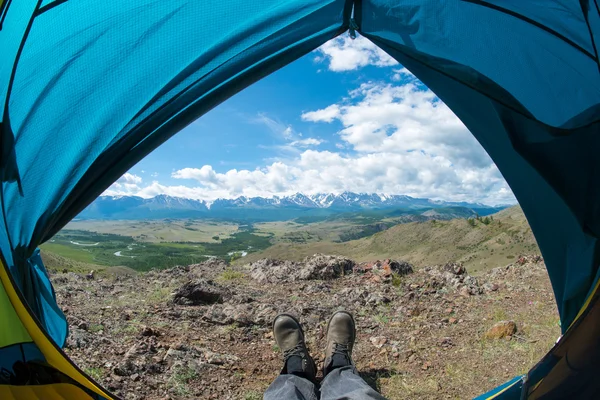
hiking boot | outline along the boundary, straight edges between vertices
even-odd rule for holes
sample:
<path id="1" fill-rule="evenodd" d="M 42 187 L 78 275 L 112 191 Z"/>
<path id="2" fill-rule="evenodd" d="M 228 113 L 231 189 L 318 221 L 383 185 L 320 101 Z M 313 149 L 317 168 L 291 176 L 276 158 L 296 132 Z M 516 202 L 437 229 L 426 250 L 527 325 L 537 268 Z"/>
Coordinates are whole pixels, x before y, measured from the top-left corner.
<path id="1" fill-rule="evenodd" d="M 324 376 L 336 368 L 353 365 L 351 355 L 356 335 L 355 323 L 351 314 L 345 311 L 337 311 L 330 319 L 327 328 L 327 343 L 325 352 L 324 371 Z"/>
<path id="2" fill-rule="evenodd" d="M 307 349 L 303 332 L 300 324 L 293 316 L 286 314 L 279 314 L 275 319 L 273 323 L 273 335 L 279 347 L 283 353 L 284 361 L 284 366 L 280 374 L 292 374 L 304 377 L 314 382 L 316 374 L 316 366 Z"/>

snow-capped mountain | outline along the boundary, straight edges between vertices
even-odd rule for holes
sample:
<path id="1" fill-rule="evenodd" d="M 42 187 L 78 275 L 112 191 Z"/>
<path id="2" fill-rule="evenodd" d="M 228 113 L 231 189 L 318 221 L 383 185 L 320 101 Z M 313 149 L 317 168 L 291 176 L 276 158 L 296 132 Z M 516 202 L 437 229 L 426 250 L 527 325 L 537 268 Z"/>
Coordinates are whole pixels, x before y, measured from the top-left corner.
<path id="1" fill-rule="evenodd" d="M 476 203 L 454 202 L 416 198 L 404 195 L 344 192 L 339 194 L 321 193 L 308 195 L 299 193 L 288 196 L 266 198 L 262 197 L 240 197 L 232 199 L 217 199 L 212 202 L 162 195 L 147 199 L 134 196 L 101 196 L 86 208 L 78 217 L 86 219 L 145 219 L 168 218 L 221 218 L 263 220 L 283 220 L 312 215 L 324 216 L 337 213 L 354 212 L 362 210 L 376 210 L 389 209 L 422 211 L 447 207 L 460 207 L 470 209 L 482 215 L 493 213 L 505 207 L 492 207 Z"/>

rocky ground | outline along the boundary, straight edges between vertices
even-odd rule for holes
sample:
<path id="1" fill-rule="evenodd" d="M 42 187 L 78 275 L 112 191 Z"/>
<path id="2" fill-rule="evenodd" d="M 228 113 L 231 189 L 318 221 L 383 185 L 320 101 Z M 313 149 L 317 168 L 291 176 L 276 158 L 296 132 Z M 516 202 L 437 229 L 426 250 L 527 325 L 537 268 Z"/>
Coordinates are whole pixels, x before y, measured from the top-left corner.
<path id="1" fill-rule="evenodd" d="M 450 263 L 442 266 L 414 267 L 405 262 L 388 261 L 358 264 L 341 257 L 316 255 L 301 262 L 261 260 L 247 266 L 233 267 L 215 260 L 206 263 L 135 275 L 81 274 L 64 271 L 51 273 L 59 303 L 64 309 L 70 323 L 70 335 L 66 351 L 80 367 L 116 394 L 128 399 L 258 399 L 281 369 L 281 357 L 271 332 L 271 322 L 277 313 L 286 312 L 296 315 L 304 325 L 309 347 L 318 364 L 322 363 L 326 321 L 335 310 L 346 309 L 353 313 L 357 323 L 358 335 L 354 358 L 365 379 L 390 399 L 467 398 L 480 394 L 529 369 L 543 356 L 560 334 L 556 306 L 543 261 L 537 256 L 519 257 L 516 262 L 476 277 L 470 276 L 461 264 Z"/>

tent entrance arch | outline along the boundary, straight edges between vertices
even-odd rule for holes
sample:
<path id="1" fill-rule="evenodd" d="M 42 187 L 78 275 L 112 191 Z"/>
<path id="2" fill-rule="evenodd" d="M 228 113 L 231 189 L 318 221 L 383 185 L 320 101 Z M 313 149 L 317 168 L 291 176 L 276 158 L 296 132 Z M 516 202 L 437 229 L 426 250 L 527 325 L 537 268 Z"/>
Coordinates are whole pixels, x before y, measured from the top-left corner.
<path id="1" fill-rule="evenodd" d="M 594 0 L 569 1 L 425 0 L 260 0 L 256 1 L 234 0 L 212 3 L 181 0 L 165 2 L 139 0 L 119 3 L 68 0 L 0 1 L 0 91 L 1 177 L 0 249 L 2 257 L 0 304 L 4 323 L 0 329 L 0 360 L 14 361 L 9 352 L 16 345 L 23 360 L 42 360 L 65 377 L 61 384 L 33 385 L 0 384 L 2 398 L 40 397 L 73 398 L 112 396 L 84 374 L 59 351 L 66 337 L 66 325 L 36 249 L 39 244 L 48 239 L 130 167 L 179 130 L 238 91 L 352 27 L 404 65 L 437 94 L 465 124 L 494 160 L 521 204 L 546 260 L 565 335 L 548 356 L 525 377 L 518 377 L 492 395 L 498 398 L 556 398 L 582 393 L 595 393 L 595 368 L 590 358 L 597 353 L 598 341 L 591 326 L 596 320 L 600 202 L 596 154 L 599 146 L 600 72 L 598 45 L 600 38 L 600 9 Z"/>

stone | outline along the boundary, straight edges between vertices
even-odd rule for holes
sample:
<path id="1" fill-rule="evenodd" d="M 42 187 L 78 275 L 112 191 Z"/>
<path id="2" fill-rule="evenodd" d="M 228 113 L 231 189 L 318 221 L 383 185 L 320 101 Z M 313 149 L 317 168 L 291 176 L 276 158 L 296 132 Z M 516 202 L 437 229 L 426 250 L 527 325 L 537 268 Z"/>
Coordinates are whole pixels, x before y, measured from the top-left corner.
<path id="1" fill-rule="evenodd" d="M 173 295 L 173 303 L 181 305 L 203 305 L 221 303 L 224 301 L 225 293 L 225 289 L 217 285 L 213 282 L 200 279 L 195 281 L 189 281 L 179 288 Z"/>
<path id="2" fill-rule="evenodd" d="M 457 263 L 451 262 L 449 263 L 448 263 L 443 266 L 443 270 L 455 275 L 462 275 L 466 274 L 466 270 L 463 265 L 462 263 Z"/>
<path id="3" fill-rule="evenodd" d="M 382 348 L 387 342 L 387 338 L 382 336 L 378 336 L 376 337 L 371 337 L 370 340 L 373 345 L 377 348 Z"/>
<path id="4" fill-rule="evenodd" d="M 150 327 L 144 326 L 141 331 L 140 334 L 141 336 L 150 337 L 148 336 L 153 336 L 157 337 L 160 336 L 160 332 L 157 330 Z"/>
<path id="5" fill-rule="evenodd" d="M 394 273 L 402 276 L 410 274 L 414 272 L 413 265 L 405 261 L 398 261 L 390 259 L 386 259 L 382 261 L 378 260 L 373 262 L 362 263 L 358 265 L 354 266 L 353 271 L 359 273 L 365 273 L 371 271 L 379 273 L 386 277 L 390 276 Z"/>
<path id="6" fill-rule="evenodd" d="M 510 337 L 517 332 L 517 326 L 515 322 L 510 320 L 508 321 L 502 321 L 498 322 L 491 327 L 485 334 L 485 338 L 490 339 L 500 339 Z"/>
<path id="7" fill-rule="evenodd" d="M 487 292 L 492 292 L 497 291 L 499 287 L 497 284 L 488 282 L 483 285 L 483 289 Z"/>
<path id="8" fill-rule="evenodd" d="M 285 282 L 292 282 L 306 280 L 328 280 L 337 278 L 348 273 L 351 273 L 355 265 L 354 261 L 343 257 L 330 255 L 316 254 L 310 257 L 306 257 L 301 263 L 287 260 L 262 259 L 248 265 L 245 267 L 251 270 L 250 275 L 255 281 L 272 283 Z"/>
<path id="9" fill-rule="evenodd" d="M 366 304 L 372 305 L 376 305 L 385 304 L 389 303 L 391 300 L 385 296 L 379 293 L 372 293 L 367 297 L 366 302 Z"/>
<path id="10" fill-rule="evenodd" d="M 71 329 L 67 338 L 66 347 L 69 348 L 86 348 L 92 340 L 92 335 L 86 331 L 78 328 L 74 328 L 76 329 Z"/>
<path id="11" fill-rule="evenodd" d="M 136 367 L 134 363 L 129 360 L 125 360 L 113 369 L 113 373 L 118 376 L 124 377 L 125 376 L 130 376 L 136 372 Z"/>

